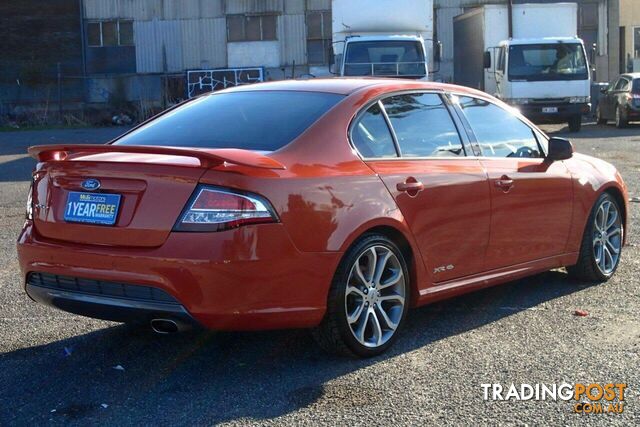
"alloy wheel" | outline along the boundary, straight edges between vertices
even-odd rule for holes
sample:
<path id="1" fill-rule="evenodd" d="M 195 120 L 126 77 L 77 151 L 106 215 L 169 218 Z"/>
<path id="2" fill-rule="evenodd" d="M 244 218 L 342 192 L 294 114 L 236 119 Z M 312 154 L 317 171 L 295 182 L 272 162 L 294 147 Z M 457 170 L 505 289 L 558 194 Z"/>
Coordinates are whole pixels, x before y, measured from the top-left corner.
<path id="1" fill-rule="evenodd" d="M 380 245 L 376 245 L 365 249 L 358 257 L 351 268 L 345 294 L 345 306 L 347 321 L 350 331 L 359 343 L 367 347 L 374 348 L 385 344 L 394 334 L 402 318 L 405 303 L 406 283 L 402 266 L 398 258 L 390 248 Z"/>
<path id="2" fill-rule="evenodd" d="M 623 238 L 623 229 L 620 215 L 616 206 L 611 200 L 605 200 L 598 208 L 594 220 L 593 250 L 596 264 L 601 273 L 608 276 L 613 273 L 619 261 Z"/>

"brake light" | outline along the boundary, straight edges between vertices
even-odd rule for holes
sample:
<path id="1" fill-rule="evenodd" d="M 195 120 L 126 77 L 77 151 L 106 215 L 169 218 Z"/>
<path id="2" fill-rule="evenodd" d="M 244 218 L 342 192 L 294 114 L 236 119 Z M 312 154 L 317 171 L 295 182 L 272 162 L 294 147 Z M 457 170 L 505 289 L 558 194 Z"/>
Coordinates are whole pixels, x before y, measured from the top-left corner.
<path id="1" fill-rule="evenodd" d="M 27 197 L 26 209 L 25 218 L 27 220 L 33 220 L 33 180 L 30 186 Z"/>
<path id="2" fill-rule="evenodd" d="M 269 223 L 278 221 L 277 215 L 269 202 L 261 196 L 233 191 L 225 188 L 206 186 L 199 186 L 174 227 L 174 231 L 222 231 L 248 224 Z"/>

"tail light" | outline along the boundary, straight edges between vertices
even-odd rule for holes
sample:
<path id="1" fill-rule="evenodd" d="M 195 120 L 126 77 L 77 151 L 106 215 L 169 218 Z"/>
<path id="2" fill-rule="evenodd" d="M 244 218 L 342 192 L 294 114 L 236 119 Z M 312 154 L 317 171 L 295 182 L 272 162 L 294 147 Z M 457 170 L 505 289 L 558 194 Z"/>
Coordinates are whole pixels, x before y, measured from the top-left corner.
<path id="1" fill-rule="evenodd" d="M 174 227 L 174 231 L 222 231 L 248 224 L 271 223 L 279 221 L 275 211 L 269 202 L 262 197 L 254 194 L 238 192 L 224 188 L 200 185 L 196 191 Z"/>
<path id="2" fill-rule="evenodd" d="M 30 220 L 34 219 L 33 218 L 33 186 L 34 182 L 32 177 L 32 179 L 27 196 L 25 219 Z"/>

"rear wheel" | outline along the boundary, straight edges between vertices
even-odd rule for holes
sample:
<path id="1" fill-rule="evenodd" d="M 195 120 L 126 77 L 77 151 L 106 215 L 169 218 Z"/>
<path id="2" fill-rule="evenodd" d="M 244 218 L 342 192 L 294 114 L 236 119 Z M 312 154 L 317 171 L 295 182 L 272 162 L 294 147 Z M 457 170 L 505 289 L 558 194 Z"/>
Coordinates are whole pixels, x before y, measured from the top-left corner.
<path id="1" fill-rule="evenodd" d="M 577 115 L 571 117 L 568 122 L 570 132 L 579 132 L 581 129 L 582 121 L 582 117 L 581 115 Z"/>
<path id="2" fill-rule="evenodd" d="M 607 119 L 603 117 L 600 106 L 598 105 L 596 112 L 597 124 L 602 125 L 606 125 L 607 123 Z"/>
<path id="3" fill-rule="evenodd" d="M 618 105 L 616 109 L 616 127 L 619 128 L 624 128 L 628 125 L 628 120 L 625 113 L 620 105 Z"/>
<path id="4" fill-rule="evenodd" d="M 347 253 L 338 268 L 329 293 L 325 317 L 322 322 L 313 332 L 314 337 L 320 346 L 327 351 L 349 356 L 370 357 L 380 354 L 390 347 L 397 337 L 398 332 L 402 326 L 408 309 L 410 287 L 407 267 L 403 255 L 394 242 L 380 234 L 367 234 L 355 243 Z"/>
<path id="5" fill-rule="evenodd" d="M 599 197 L 590 214 L 583 237 L 578 263 L 574 266 L 568 268 L 569 274 L 579 280 L 594 282 L 606 281 L 614 274 L 619 264 L 622 247 L 624 229 L 622 221 L 620 207 L 614 198 L 609 193 L 604 193 Z"/>

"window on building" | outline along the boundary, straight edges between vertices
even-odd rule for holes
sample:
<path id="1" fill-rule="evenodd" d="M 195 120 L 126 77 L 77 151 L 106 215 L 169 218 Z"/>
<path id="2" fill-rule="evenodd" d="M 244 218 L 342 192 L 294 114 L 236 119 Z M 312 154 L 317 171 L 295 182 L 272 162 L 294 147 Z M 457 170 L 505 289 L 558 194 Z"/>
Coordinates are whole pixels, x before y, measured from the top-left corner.
<path id="1" fill-rule="evenodd" d="M 640 27 L 635 27 L 634 30 L 634 39 L 633 37 L 634 45 L 634 57 L 636 58 L 640 58 Z"/>
<path id="2" fill-rule="evenodd" d="M 133 27 L 133 21 L 127 20 L 113 20 L 111 21 L 89 22 L 87 25 L 87 40 L 88 46 L 93 47 L 116 46 L 134 46 Z"/>
<path id="3" fill-rule="evenodd" d="M 306 14 L 307 34 L 307 52 L 308 64 L 315 65 L 327 64 L 329 61 L 332 33 L 331 24 L 331 11 L 313 11 Z"/>
<path id="4" fill-rule="evenodd" d="M 277 15 L 229 15 L 227 18 L 227 37 L 229 42 L 246 41 L 260 41 L 277 40 Z"/>

